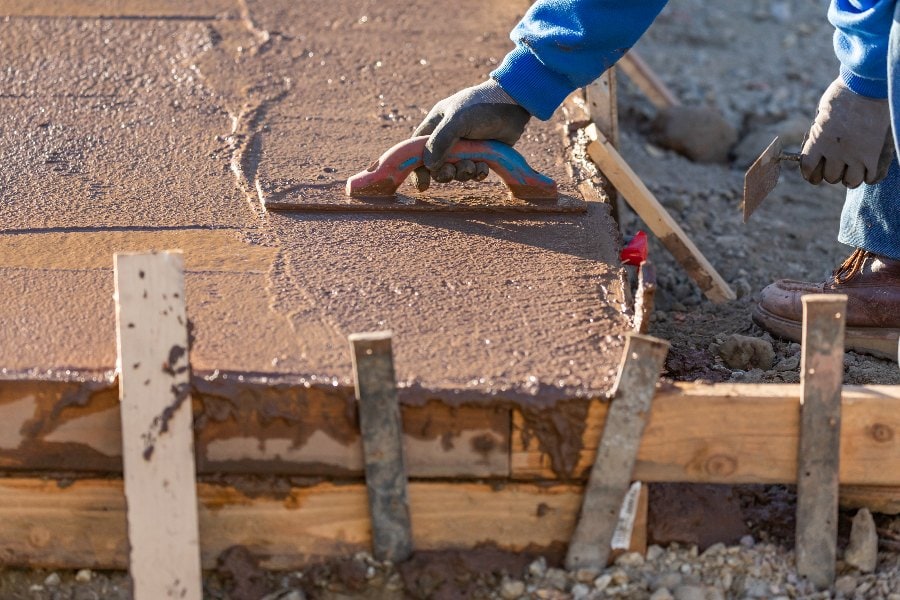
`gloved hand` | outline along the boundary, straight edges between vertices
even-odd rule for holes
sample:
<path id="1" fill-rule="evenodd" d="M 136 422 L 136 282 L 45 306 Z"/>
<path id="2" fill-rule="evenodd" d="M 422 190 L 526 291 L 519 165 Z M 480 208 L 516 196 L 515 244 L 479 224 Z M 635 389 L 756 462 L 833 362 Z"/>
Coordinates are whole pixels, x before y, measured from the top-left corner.
<path id="1" fill-rule="evenodd" d="M 855 188 L 864 183 L 875 184 L 886 176 L 893 154 L 893 142 L 890 125 L 890 112 L 887 100 L 870 98 L 857 94 L 846 87 L 841 79 L 837 79 L 829 87 L 821 98 L 815 120 L 809 132 L 801 152 L 800 167 L 803 178 L 814 184 L 820 183 L 823 179 L 829 183 L 843 182 L 848 188 Z"/>
<path id="2" fill-rule="evenodd" d="M 437 103 L 414 132 L 414 136 L 429 135 L 424 156 L 424 166 L 416 170 L 412 178 L 419 192 L 428 189 L 432 174 L 436 182 L 445 183 L 453 180 L 464 181 L 472 179 L 480 181 L 487 177 L 489 171 L 486 163 L 464 160 L 454 164 L 444 163 L 445 157 L 452 146 L 461 138 L 480 140 L 494 139 L 512 145 L 517 142 L 531 116 L 529 112 L 513 100 L 494 79 L 489 79 L 480 85 L 464 89 Z"/>

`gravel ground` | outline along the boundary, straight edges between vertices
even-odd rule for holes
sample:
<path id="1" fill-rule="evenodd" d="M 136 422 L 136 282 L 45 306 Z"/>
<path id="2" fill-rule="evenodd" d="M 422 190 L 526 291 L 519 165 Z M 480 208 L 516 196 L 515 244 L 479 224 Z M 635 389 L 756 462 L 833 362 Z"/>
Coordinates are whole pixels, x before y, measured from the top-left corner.
<path id="1" fill-rule="evenodd" d="M 737 134 L 738 143 L 725 163 L 699 165 L 664 147 L 654 125 L 656 110 L 625 80 L 620 84 L 621 148 L 624 156 L 739 294 L 737 301 L 722 305 L 709 304 L 657 241 L 651 239 L 651 256 L 659 274 L 659 290 L 651 334 L 673 341 L 667 371 L 675 379 L 756 382 L 798 382 L 799 345 L 773 339 L 751 323 L 749 314 L 761 288 L 779 276 L 820 281 L 850 251 L 834 240 L 844 190 L 831 186 L 811 187 L 788 169 L 780 185 L 747 226 L 742 224 L 739 209 L 744 167 L 776 134 L 798 147 L 821 93 L 837 73 L 824 0 L 758 0 L 712 4 L 698 0 L 679 0 L 670 4 L 637 49 L 686 105 L 713 108 Z M 296 573 L 265 573 L 250 564 L 236 570 L 227 564 L 206 578 L 206 598 L 256 600 L 440 598 L 539 598 L 548 599 L 637 598 L 692 600 L 727 598 L 872 598 L 900 600 L 900 520 L 877 516 L 882 548 L 874 573 L 865 573 L 840 560 L 835 588 L 818 593 L 797 577 L 790 540 L 776 521 L 756 523 L 753 530 L 758 542 L 748 535 L 735 546 L 713 545 L 699 553 L 697 546 L 651 546 L 646 557 L 627 553 L 607 570 L 568 573 L 539 558 L 496 554 L 490 561 L 462 553 L 420 554 L 412 562 L 394 568 L 361 555 Z M 6 571 L 0 581 L 0 599 L 128 599 L 128 577 L 121 573 Z M 859 384 L 900 384 L 897 363 L 847 352 L 844 381 Z M 754 338 L 757 350 L 741 363 L 735 356 L 736 335 Z M 622 221 L 626 233 L 643 227 L 627 210 Z"/>

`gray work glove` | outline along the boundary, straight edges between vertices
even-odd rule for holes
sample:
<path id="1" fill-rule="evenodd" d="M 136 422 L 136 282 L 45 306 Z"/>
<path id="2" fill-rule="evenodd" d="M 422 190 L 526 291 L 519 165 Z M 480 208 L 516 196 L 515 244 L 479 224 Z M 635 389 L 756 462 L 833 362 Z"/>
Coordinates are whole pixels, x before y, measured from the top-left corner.
<path id="1" fill-rule="evenodd" d="M 510 145 L 515 144 L 521 136 L 531 116 L 529 112 L 512 99 L 495 80 L 489 79 L 480 85 L 464 89 L 437 103 L 414 132 L 414 136 L 429 135 L 424 155 L 424 166 L 416 170 L 412 178 L 419 192 L 428 189 L 432 175 L 437 182 L 444 183 L 454 180 L 465 181 L 472 179 L 480 181 L 487 177 L 489 171 L 486 163 L 467 160 L 460 161 L 455 164 L 444 163 L 446 154 L 460 138 L 479 140 L 498 140 Z"/>
<path id="2" fill-rule="evenodd" d="M 823 180 L 832 184 L 842 182 L 849 188 L 855 188 L 864 183 L 875 184 L 886 176 L 893 154 L 893 142 L 890 126 L 890 111 L 887 99 L 874 99 L 857 94 L 846 87 L 841 79 L 837 79 L 829 87 L 821 98 L 815 120 L 809 132 L 801 153 L 800 168 L 803 178 L 816 185 Z"/>

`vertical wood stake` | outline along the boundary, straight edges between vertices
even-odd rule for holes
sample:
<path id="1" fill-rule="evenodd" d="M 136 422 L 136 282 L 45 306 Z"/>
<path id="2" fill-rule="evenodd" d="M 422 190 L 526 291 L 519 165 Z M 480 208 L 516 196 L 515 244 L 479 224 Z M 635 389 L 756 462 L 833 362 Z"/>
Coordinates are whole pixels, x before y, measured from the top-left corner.
<path id="1" fill-rule="evenodd" d="M 832 586 L 835 576 L 841 418 L 841 397 L 843 370 L 845 317 L 847 301 L 846 295 L 825 294 L 803 296 L 803 318 L 801 374 L 801 408 L 798 458 L 796 556 L 798 573 L 820 588 Z"/>
<path id="2" fill-rule="evenodd" d="M 615 397 L 608 412 L 596 458 L 591 471 L 578 522 L 567 552 L 566 565 L 567 569 L 588 568 L 601 569 L 605 567 L 610 554 L 610 547 L 622 503 L 629 488 L 639 446 L 657 384 L 669 347 L 668 342 L 637 334 L 629 334 L 615 386 Z"/>
<path id="3" fill-rule="evenodd" d="M 369 503 L 372 522 L 373 554 L 379 560 L 404 561 L 413 551 L 405 464 L 402 441 L 402 427 L 395 380 L 390 332 L 378 332 L 349 335 L 353 353 L 353 369 L 362 438 Z"/>
<path id="4" fill-rule="evenodd" d="M 585 97 L 590 118 L 597 127 L 616 148 L 619 143 L 619 133 L 617 99 L 617 71 L 615 67 L 611 67 L 597 79 L 585 87 Z M 612 183 L 608 181 L 605 189 L 610 205 L 612 217 L 616 223 L 620 223 L 620 201 L 618 193 Z"/>
<path id="5" fill-rule="evenodd" d="M 130 568 L 136 600 L 158 600 L 168 598 L 200 600 L 202 591 L 190 389 L 187 319 L 185 315 L 183 261 L 180 251 L 148 254 L 115 254 L 115 275 L 118 361 L 123 445 L 124 479 L 130 549 Z"/>
<path id="6" fill-rule="evenodd" d="M 638 284 L 635 296 L 634 307 L 635 317 L 634 324 L 634 328 L 637 333 L 644 334 L 648 333 L 650 322 L 650 318 L 653 313 L 657 279 L 655 269 L 649 261 L 645 261 L 638 268 Z"/>

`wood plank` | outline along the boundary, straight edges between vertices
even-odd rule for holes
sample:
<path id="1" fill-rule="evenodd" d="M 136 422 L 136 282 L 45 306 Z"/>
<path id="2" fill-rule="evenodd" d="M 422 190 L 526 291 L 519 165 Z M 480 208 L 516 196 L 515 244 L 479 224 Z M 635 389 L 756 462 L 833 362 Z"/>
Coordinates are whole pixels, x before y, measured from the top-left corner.
<path id="1" fill-rule="evenodd" d="M 664 341 L 637 334 L 629 334 L 614 388 L 614 399 L 609 410 L 590 475 L 578 522 L 566 556 L 567 569 L 590 568 L 600 569 L 606 566 L 623 501 L 629 488 L 638 450 L 657 383 L 670 345 Z"/>
<path id="2" fill-rule="evenodd" d="M 894 515 L 900 514 L 900 486 L 842 486 L 840 488 L 840 507 L 851 509 L 868 508 L 871 512 Z"/>
<path id="3" fill-rule="evenodd" d="M 843 374 L 845 318 L 848 297 L 837 294 L 803 296 L 802 356 L 800 372 L 802 398 L 798 458 L 796 552 L 798 573 L 807 578 L 820 588 L 830 587 L 834 582 L 836 568 L 841 420 L 841 394 Z"/>
<path id="4" fill-rule="evenodd" d="M 363 472 L 362 450 L 354 407 L 343 390 L 246 382 L 219 385 L 194 376 L 192 395 L 195 423 L 195 449 L 198 473 L 213 474 L 263 473 L 308 476 L 328 475 L 361 476 Z M 122 437 L 117 385 L 103 378 L 82 383 L 58 381 L 0 380 L 0 467 L 10 471 L 61 471 L 121 474 Z M 434 400 L 422 405 L 401 407 L 408 472 L 415 477 L 506 477 L 509 473 L 510 409 L 506 406 L 474 405 L 452 406 Z"/>
<path id="5" fill-rule="evenodd" d="M 794 483 L 797 479 L 797 450 L 799 442 L 800 386 L 795 384 L 702 384 L 678 383 L 657 392 L 639 452 L 634 477 L 649 482 L 744 483 Z M 900 386 L 843 386 L 840 481 L 848 485 L 900 486 Z M 555 477 L 548 456 L 542 452 L 533 436 L 529 436 L 522 415 L 513 413 L 512 478 L 519 479 Z M 590 403 L 582 448 L 573 476 L 584 478 L 594 459 L 594 452 L 606 417 L 607 403 L 596 399 Z"/>
<path id="6" fill-rule="evenodd" d="M 352 348 L 352 363 L 361 430 L 370 513 L 372 522 L 373 554 L 378 560 L 401 562 L 409 558 L 413 551 L 407 488 L 408 484 L 402 443 L 401 420 L 396 385 L 390 332 L 351 334 L 349 338 Z"/>
<path id="7" fill-rule="evenodd" d="M 585 88 L 587 107 L 590 118 L 603 134 L 618 148 L 619 142 L 619 133 L 616 84 L 616 67 L 609 69 L 597 79 Z"/>
<path id="8" fill-rule="evenodd" d="M 135 600 L 153 600 L 165 598 L 200 599 L 202 594 L 190 390 L 190 370 L 182 252 L 161 252 L 149 254 L 116 254 L 114 259 L 117 337 L 124 472 L 130 554 L 130 570 Z"/>
<path id="9" fill-rule="evenodd" d="M 247 495 L 230 486 L 198 484 L 202 563 L 204 568 L 215 568 L 217 555 L 233 545 L 242 545 L 261 557 L 264 568 L 293 569 L 330 557 L 368 550 L 371 544 L 366 486 L 360 483 L 336 485 L 325 483 L 305 488 L 296 487 L 272 496 Z M 61 488 L 54 480 L 0 479 L 0 558 L 6 566 L 65 568 L 125 568 L 127 557 L 125 503 L 120 480 L 80 480 Z M 482 543 L 494 543 L 509 551 L 539 551 L 567 543 L 572 531 L 582 492 L 581 486 L 520 484 L 500 485 L 469 483 L 411 482 L 409 492 L 415 548 L 420 549 L 470 548 Z"/>
<path id="10" fill-rule="evenodd" d="M 622 73 L 631 80 L 657 109 L 662 110 L 682 104 L 675 95 L 655 73 L 637 52 L 631 50 L 618 61 L 617 65 Z"/>
<path id="11" fill-rule="evenodd" d="M 736 296 L 734 292 L 682 229 L 655 197 L 600 130 L 595 125 L 589 125 L 585 131 L 591 141 L 586 148 L 591 159 L 605 176 L 681 265 L 708 298 L 716 303 L 734 300 Z"/>

